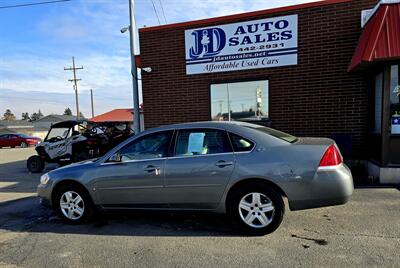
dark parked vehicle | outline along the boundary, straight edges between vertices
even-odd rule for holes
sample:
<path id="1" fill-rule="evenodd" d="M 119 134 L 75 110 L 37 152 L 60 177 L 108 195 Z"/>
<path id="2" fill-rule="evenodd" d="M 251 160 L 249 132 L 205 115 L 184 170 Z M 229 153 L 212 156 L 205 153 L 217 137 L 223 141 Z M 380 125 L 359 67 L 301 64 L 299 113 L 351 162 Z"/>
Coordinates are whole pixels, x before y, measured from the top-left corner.
<path id="1" fill-rule="evenodd" d="M 128 123 L 111 122 L 99 123 L 95 123 L 82 120 L 78 121 L 74 120 L 70 120 L 57 123 L 52 125 L 44 141 L 40 144 L 36 146 L 37 155 L 30 156 L 27 161 L 27 167 L 30 172 L 35 173 L 41 172 L 44 168 L 46 163 L 57 163 L 61 166 L 68 164 L 102 156 L 111 149 L 129 137 L 132 133 Z"/>
<path id="2" fill-rule="evenodd" d="M 34 146 L 41 142 L 41 139 L 37 137 L 30 136 L 20 133 L 14 133 L 10 134 L 6 134 L 0 135 L 0 148 L 5 147 L 12 147 L 10 148 L 18 147 L 25 148 L 29 146 Z"/>
<path id="3" fill-rule="evenodd" d="M 125 141 L 97 160 L 78 163 L 49 172 L 41 177 L 38 192 L 42 204 L 55 208 L 67 222 L 76 224 L 84 222 L 89 219 L 95 206 L 105 209 L 199 210 L 229 214 L 237 225 L 247 233 L 261 235 L 273 232 L 281 223 L 285 209 L 283 198 L 287 198 L 290 210 L 297 210 L 343 204 L 352 196 L 353 184 L 351 172 L 343 162 L 342 157 L 334 141 L 330 139 L 318 138 L 299 138 L 273 129 L 252 124 L 235 122 L 199 122 L 166 126 L 143 132 Z"/>

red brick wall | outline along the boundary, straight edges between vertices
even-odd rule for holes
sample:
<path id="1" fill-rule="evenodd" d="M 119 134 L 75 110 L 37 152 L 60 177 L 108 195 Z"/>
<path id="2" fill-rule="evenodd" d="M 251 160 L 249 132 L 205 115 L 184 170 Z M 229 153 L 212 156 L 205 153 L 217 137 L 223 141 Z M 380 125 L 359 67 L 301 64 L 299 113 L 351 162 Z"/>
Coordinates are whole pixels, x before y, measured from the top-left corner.
<path id="1" fill-rule="evenodd" d="M 331 137 L 338 134 L 351 135 L 353 149 L 350 157 L 359 158 L 364 154 L 363 148 L 366 142 L 368 101 L 368 89 L 365 75 L 361 73 L 346 73 L 361 32 L 360 24 L 361 10 L 371 8 L 377 0 L 356 0 L 347 2 L 250 17 L 246 19 L 232 19 L 222 22 L 197 24 L 192 26 L 149 30 L 140 32 L 141 63 L 143 67 L 151 67 L 153 71 L 149 73 L 142 72 L 144 112 L 145 116 L 145 127 L 149 128 L 173 123 L 210 120 L 209 83 L 235 79 L 269 78 L 269 112 L 273 127 L 300 136 L 320 136 Z M 184 37 L 184 30 L 186 29 L 280 16 L 298 13 L 298 65 L 291 66 L 207 74 L 186 75 Z"/>

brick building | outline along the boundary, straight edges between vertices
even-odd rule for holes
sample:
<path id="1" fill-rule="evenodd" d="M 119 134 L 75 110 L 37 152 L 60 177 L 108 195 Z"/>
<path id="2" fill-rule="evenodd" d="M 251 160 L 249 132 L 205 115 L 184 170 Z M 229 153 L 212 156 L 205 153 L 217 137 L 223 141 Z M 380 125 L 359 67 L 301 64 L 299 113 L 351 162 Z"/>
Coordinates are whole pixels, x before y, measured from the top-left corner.
<path id="1" fill-rule="evenodd" d="M 393 148 L 400 148 L 400 142 L 391 125 L 393 116 L 400 113 L 397 109 L 398 98 L 391 96 L 391 87 L 398 86 L 398 68 L 400 53 L 400 37 L 399 33 L 400 11 L 399 1 L 353 0 L 329 0 L 318 2 L 188 22 L 139 29 L 141 67 L 151 67 L 152 72 L 142 72 L 143 103 L 146 108 L 145 127 L 149 128 L 172 123 L 212 120 L 244 120 L 266 125 L 299 136 L 320 136 L 334 138 L 339 145 L 346 159 L 367 160 L 374 176 L 383 178 L 382 167 L 389 169 L 400 166 L 400 155 Z"/>

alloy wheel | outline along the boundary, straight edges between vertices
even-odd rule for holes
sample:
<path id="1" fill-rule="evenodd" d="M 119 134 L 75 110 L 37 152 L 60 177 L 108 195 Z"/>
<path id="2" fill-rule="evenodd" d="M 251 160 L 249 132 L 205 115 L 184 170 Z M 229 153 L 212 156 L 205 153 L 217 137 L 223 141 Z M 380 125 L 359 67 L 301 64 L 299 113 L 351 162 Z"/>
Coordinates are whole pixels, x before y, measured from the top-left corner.
<path id="1" fill-rule="evenodd" d="M 264 194 L 256 192 L 252 192 L 247 194 L 240 200 L 238 210 L 239 208 L 239 214 L 244 223 L 251 227 L 256 228 L 263 228 L 269 225 L 273 220 L 275 213 L 275 209 L 274 205 L 270 199 Z"/>
<path id="2" fill-rule="evenodd" d="M 61 196 L 60 201 L 60 207 L 61 211 L 65 217 L 71 220 L 77 220 L 81 218 L 84 213 L 85 207 L 84 202 L 82 198 L 79 194 L 74 191 L 67 191 Z"/>

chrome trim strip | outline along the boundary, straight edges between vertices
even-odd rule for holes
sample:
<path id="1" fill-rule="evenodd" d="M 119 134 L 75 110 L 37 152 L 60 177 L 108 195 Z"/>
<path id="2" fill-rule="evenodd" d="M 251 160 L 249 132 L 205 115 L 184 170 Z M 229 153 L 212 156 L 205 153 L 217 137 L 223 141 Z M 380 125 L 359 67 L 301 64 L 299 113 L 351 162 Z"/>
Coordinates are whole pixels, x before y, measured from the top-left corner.
<path id="1" fill-rule="evenodd" d="M 187 159 L 195 157 L 203 157 L 210 156 L 227 155 L 232 155 L 235 153 L 231 152 L 226 152 L 228 153 L 223 153 L 207 154 L 192 155 L 188 155 L 167 157 L 167 161 L 169 159 L 180 159 L 185 158 Z"/>

